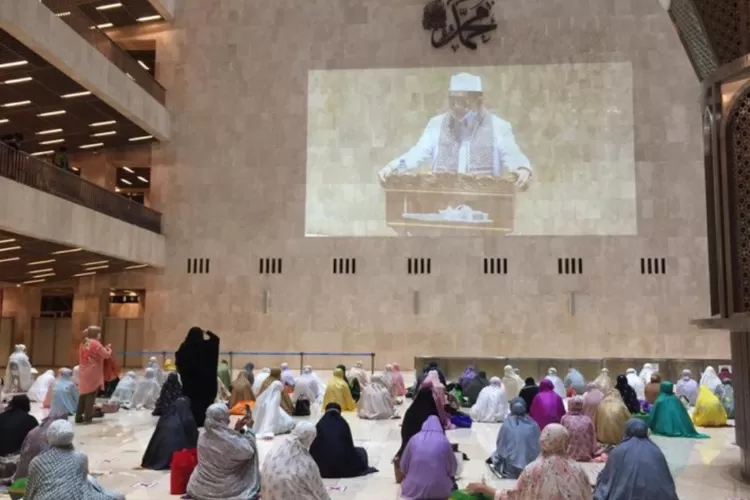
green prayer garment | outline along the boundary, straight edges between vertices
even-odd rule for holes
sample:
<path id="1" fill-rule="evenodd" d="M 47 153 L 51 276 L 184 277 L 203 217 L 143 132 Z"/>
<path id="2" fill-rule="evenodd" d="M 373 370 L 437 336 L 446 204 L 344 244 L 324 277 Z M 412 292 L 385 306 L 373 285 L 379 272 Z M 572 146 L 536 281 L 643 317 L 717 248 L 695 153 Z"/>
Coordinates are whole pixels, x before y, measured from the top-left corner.
<path id="1" fill-rule="evenodd" d="M 219 365 L 217 371 L 218 376 L 222 383 L 228 391 L 231 391 L 231 378 L 230 371 L 229 367 L 227 363 L 222 361 Z"/>
<path id="2" fill-rule="evenodd" d="M 449 498 L 449 500 L 492 500 L 492 497 L 486 495 L 481 493 L 476 493 L 474 494 L 468 493 L 463 490 L 457 490 L 453 492 Z"/>
<path id="3" fill-rule="evenodd" d="M 697 432 L 687 411 L 678 397 L 674 395 L 672 382 L 668 381 L 663 381 L 660 387 L 660 394 L 651 410 L 649 417 L 648 423 L 651 430 L 654 434 L 671 437 L 680 437 L 704 439 L 710 437 Z"/>

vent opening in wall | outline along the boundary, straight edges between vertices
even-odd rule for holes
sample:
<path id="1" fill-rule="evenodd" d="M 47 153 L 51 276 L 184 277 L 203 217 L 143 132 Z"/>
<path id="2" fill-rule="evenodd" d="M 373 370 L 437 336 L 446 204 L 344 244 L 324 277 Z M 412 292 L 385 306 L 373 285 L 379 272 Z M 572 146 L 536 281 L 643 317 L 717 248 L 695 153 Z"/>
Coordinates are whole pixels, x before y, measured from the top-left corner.
<path id="1" fill-rule="evenodd" d="M 508 267 L 507 258 L 483 258 L 483 270 L 484 274 L 508 274 Z"/>
<path id="2" fill-rule="evenodd" d="M 431 258 L 407 258 L 407 270 L 408 274 L 412 275 L 425 274 L 431 274 Z"/>
<path id="3" fill-rule="evenodd" d="M 209 274 L 210 270 L 210 259 L 206 258 L 187 258 L 187 274 Z"/>
<path id="4" fill-rule="evenodd" d="M 579 274 L 583 274 L 583 265 L 582 258 L 558 258 L 558 274 L 562 275 Z"/>
<path id="5" fill-rule="evenodd" d="M 333 258 L 332 262 L 334 274 L 356 274 L 356 258 Z"/>
<path id="6" fill-rule="evenodd" d="M 666 258 L 660 257 L 662 258 L 640 258 L 640 266 L 641 274 L 645 275 L 666 274 Z"/>
<path id="7" fill-rule="evenodd" d="M 282 258 L 259 258 L 259 274 L 282 274 Z"/>

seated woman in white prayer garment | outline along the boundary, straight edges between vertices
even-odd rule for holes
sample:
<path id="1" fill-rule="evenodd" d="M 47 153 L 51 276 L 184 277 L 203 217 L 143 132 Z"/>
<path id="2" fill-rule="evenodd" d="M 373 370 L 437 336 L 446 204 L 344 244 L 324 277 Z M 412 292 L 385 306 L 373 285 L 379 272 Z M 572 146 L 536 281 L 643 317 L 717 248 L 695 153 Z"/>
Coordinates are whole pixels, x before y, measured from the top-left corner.
<path id="1" fill-rule="evenodd" d="M 307 365 L 303 369 L 302 374 L 298 377 L 297 377 L 293 392 L 291 396 L 292 402 L 296 405 L 297 401 L 301 396 L 309 400 L 311 404 L 321 402 L 325 391 L 325 387 L 314 373 L 311 366 Z"/>
<path id="2" fill-rule="evenodd" d="M 553 383 L 554 391 L 561 399 L 565 400 L 566 396 L 566 391 L 564 381 L 559 377 L 555 368 L 551 367 L 548 370 L 547 377 L 546 375 L 545 379 L 549 380 Z"/>
<path id="3" fill-rule="evenodd" d="M 136 388 L 138 384 L 135 372 L 131 371 L 130 370 L 118 384 L 110 399 L 110 402 L 119 404 L 121 408 L 127 409 L 131 408 L 131 405 Z"/>
<path id="4" fill-rule="evenodd" d="M 270 374 L 271 369 L 266 367 L 262 369 L 260 373 L 256 376 L 252 387 L 253 393 L 257 396 L 259 395 L 261 387 L 263 383 Z"/>
<path id="5" fill-rule="evenodd" d="M 55 381 L 55 375 L 53 370 L 47 370 L 46 372 L 35 380 L 28 392 L 28 396 L 31 401 L 42 402 L 44 401 L 47 392 L 50 387 L 50 383 Z"/>
<path id="6" fill-rule="evenodd" d="M 390 390 L 386 385 L 381 375 L 373 375 L 369 384 L 363 388 L 357 407 L 358 416 L 363 419 L 379 420 L 392 418 L 396 413 L 394 408 Z"/>
<path id="7" fill-rule="evenodd" d="M 310 422 L 298 422 L 288 439 L 278 441 L 265 457 L 261 472 L 262 500 L 331 500 L 327 489 L 324 484 L 317 464 L 309 453 L 309 449 L 317 434 L 316 427 Z"/>
<path id="8" fill-rule="evenodd" d="M 124 500 L 126 496 L 103 489 L 89 473 L 87 456 L 83 453 L 75 450 L 73 445 L 74 437 L 74 426 L 66 420 L 56 420 L 50 424 L 46 434 L 50 449 L 36 456 L 29 465 L 28 481 L 24 498 L 30 500 L 59 500 L 63 499 L 90 500 Z"/>
<path id="9" fill-rule="evenodd" d="M 493 376 L 490 380 L 490 385 L 482 389 L 478 396 L 477 401 L 471 408 L 470 413 L 472 420 L 479 422 L 492 423 L 503 422 L 509 410 L 507 395 L 500 378 Z"/>
<path id="10" fill-rule="evenodd" d="M 716 373 L 714 367 L 708 366 L 702 375 L 700 382 L 700 386 L 706 386 L 712 394 L 718 386 L 722 383 L 720 379 Z"/>
<path id="11" fill-rule="evenodd" d="M 131 403 L 130 407 L 136 409 L 146 409 L 153 410 L 159 397 L 161 390 L 161 386 L 157 380 L 157 372 L 152 367 L 145 370 L 144 378 L 138 381 Z"/>
<path id="12" fill-rule="evenodd" d="M 276 435 L 289 433 L 294 427 L 294 422 L 290 415 L 281 408 L 281 392 L 283 389 L 283 383 L 279 381 L 275 381 L 257 398 L 254 409 L 254 417 L 255 421 L 253 427 L 255 434 L 262 439 L 269 439 Z"/>
<path id="13" fill-rule="evenodd" d="M 254 432 L 248 428 L 252 423 L 252 416 L 246 416 L 237 421 L 233 429 L 229 428 L 230 420 L 229 410 L 225 404 L 215 403 L 207 408 L 204 426 L 205 430 L 198 439 L 197 450 L 199 461 L 189 480 L 187 491 L 189 498 L 193 500 L 254 500 L 259 498 L 260 487 L 259 456 Z"/>
<path id="14" fill-rule="evenodd" d="M 369 382 L 368 375 L 363 366 L 362 361 L 356 361 L 355 366 L 350 369 L 348 376 L 349 379 L 355 379 L 359 381 L 360 390 L 364 388 Z"/>

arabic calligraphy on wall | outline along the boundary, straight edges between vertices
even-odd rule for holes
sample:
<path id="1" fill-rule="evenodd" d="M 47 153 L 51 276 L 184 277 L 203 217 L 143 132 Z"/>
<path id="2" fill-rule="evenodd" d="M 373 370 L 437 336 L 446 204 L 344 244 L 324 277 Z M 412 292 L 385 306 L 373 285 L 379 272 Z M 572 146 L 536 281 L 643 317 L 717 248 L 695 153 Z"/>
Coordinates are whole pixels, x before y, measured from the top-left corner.
<path id="1" fill-rule="evenodd" d="M 478 41 L 484 44 L 490 41 L 492 34 L 498 27 L 493 14 L 494 0 L 430 0 L 424 8 L 422 24 L 424 29 L 431 32 L 431 43 L 434 48 L 450 46 L 455 53 L 462 45 L 471 50 L 476 50 L 479 46 Z"/>

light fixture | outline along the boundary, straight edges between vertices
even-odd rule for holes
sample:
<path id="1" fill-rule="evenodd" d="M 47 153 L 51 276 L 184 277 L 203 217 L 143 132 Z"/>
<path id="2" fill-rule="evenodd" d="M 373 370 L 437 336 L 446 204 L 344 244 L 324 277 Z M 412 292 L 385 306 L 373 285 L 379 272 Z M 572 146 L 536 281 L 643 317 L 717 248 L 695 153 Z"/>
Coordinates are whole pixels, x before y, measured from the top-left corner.
<path id="1" fill-rule="evenodd" d="M 22 100 L 24 101 L 20 101 L 10 102 L 2 104 L 2 107 L 17 107 L 26 105 L 31 103 L 31 101 L 29 100 Z"/>
<path id="2" fill-rule="evenodd" d="M 116 120 L 108 120 L 110 121 L 105 121 L 92 123 L 88 126 L 92 127 L 98 127 L 103 126 L 112 125 L 116 123 Z"/>
<path id="3" fill-rule="evenodd" d="M 53 271 L 52 273 L 42 274 L 40 274 L 33 277 L 35 278 L 42 278 L 51 277 L 56 275 Z"/>
<path id="4" fill-rule="evenodd" d="M 126 72 L 126 76 L 128 76 L 131 80 L 136 81 L 135 79 L 130 73 Z"/>
<path id="5" fill-rule="evenodd" d="M 0 259 L 0 263 L 2 263 L 16 261 L 20 260 L 20 257 L 12 257 L 8 258 Z"/>
<path id="6" fill-rule="evenodd" d="M 101 142 L 97 142 L 99 143 L 92 143 L 81 145 L 78 147 L 81 149 L 89 149 L 103 146 L 105 144 Z"/>
<path id="7" fill-rule="evenodd" d="M 82 266 L 90 266 L 95 265 L 108 264 L 109 262 L 108 260 L 104 260 L 102 261 L 98 261 L 90 262 L 82 264 Z"/>
<path id="8" fill-rule="evenodd" d="M 79 92 L 75 92 L 62 95 L 60 96 L 63 98 L 72 98 L 86 96 L 91 95 L 91 91 L 81 91 Z"/>
<path id="9" fill-rule="evenodd" d="M 87 267 L 86 270 L 87 271 L 99 270 L 104 269 L 108 269 L 109 267 L 109 265 L 101 265 L 99 266 Z"/>
<path id="10" fill-rule="evenodd" d="M 73 166 L 71 166 L 71 169 L 76 172 L 80 171 L 81 170 L 77 167 Z"/>
<path id="11" fill-rule="evenodd" d="M 43 279 L 36 279 L 32 280 L 24 281 L 21 283 L 26 284 L 31 284 L 44 282 L 47 280 Z"/>
<path id="12" fill-rule="evenodd" d="M 162 19 L 163 18 L 159 15 L 153 15 L 149 16 L 146 16 L 135 19 L 139 22 L 145 22 L 154 21 Z"/>
<path id="13" fill-rule="evenodd" d="M 148 183 L 149 182 L 148 179 L 145 178 L 141 176 L 137 176 L 137 179 L 145 183 Z"/>
<path id="14" fill-rule="evenodd" d="M 151 70 L 150 69 L 148 65 L 147 65 L 142 61 L 141 60 L 137 60 L 137 62 L 141 67 L 147 71 Z"/>
<path id="15" fill-rule="evenodd" d="M 53 150 L 46 150 L 42 151 L 38 151 L 30 154 L 30 156 L 43 156 L 55 153 L 55 151 Z"/>
<path id="16" fill-rule="evenodd" d="M 11 62 L 4 63 L 0 63 L 0 69 L 2 69 L 21 66 L 28 64 L 28 61 L 24 60 L 20 60 Z"/>
<path id="17" fill-rule="evenodd" d="M 148 264 L 140 264 L 136 265 L 133 265 L 125 267 L 126 271 L 127 270 L 139 269 L 148 267 Z"/>
<path id="18" fill-rule="evenodd" d="M 9 121 L 9 119 L 5 118 L 1 119 L 0 120 L 0 124 L 8 123 Z"/>
<path id="19" fill-rule="evenodd" d="M 47 259 L 49 260 L 45 260 L 32 262 L 27 263 L 27 266 L 41 265 L 44 264 L 52 263 L 56 261 L 56 259 Z"/>
<path id="20" fill-rule="evenodd" d="M 97 273 L 94 271 L 90 272 L 86 272 L 75 274 L 74 273 L 73 277 L 80 277 L 94 275 Z"/>
<path id="21" fill-rule="evenodd" d="M 64 130 L 61 128 L 56 128 L 54 129 L 49 129 L 36 132 L 36 135 L 46 135 L 58 133 L 62 132 Z"/>
<path id="22" fill-rule="evenodd" d="M 0 244 L 6 244 L 15 242 L 17 240 L 14 238 L 10 238 L 8 239 L 0 240 Z"/>
<path id="23" fill-rule="evenodd" d="M 102 24 L 96 25 L 95 28 L 97 28 L 101 30 L 104 29 L 112 28 L 114 25 L 113 23 L 104 23 Z M 93 30 L 93 27 L 92 28 Z"/>
<path id="24" fill-rule="evenodd" d="M 17 250 L 21 249 L 21 246 L 12 246 L 14 247 L 10 247 L 0 248 L 0 252 L 11 251 Z"/>
<path id="25" fill-rule="evenodd" d="M 133 174 L 136 172 L 130 168 L 126 166 L 122 167 L 122 169 L 129 173 Z"/>
<path id="26" fill-rule="evenodd" d="M 65 12 L 61 12 L 54 14 L 58 17 L 66 17 L 70 15 L 72 13 L 69 11 L 63 11 Z"/>
<path id="27" fill-rule="evenodd" d="M 58 250 L 60 251 L 51 252 L 51 255 L 59 255 L 63 254 L 74 253 L 82 251 L 82 248 L 71 248 L 73 249 Z"/>
<path id="28" fill-rule="evenodd" d="M 100 11 L 107 10 L 115 8 L 122 7 L 123 4 L 119 2 L 115 2 L 117 3 L 106 4 L 98 6 L 95 9 Z"/>
<path id="29" fill-rule="evenodd" d="M 45 117 L 61 115 L 66 114 L 66 110 L 57 110 L 53 111 L 45 112 L 37 114 L 37 117 Z"/>
<path id="30" fill-rule="evenodd" d="M 13 84 L 22 83 L 30 81 L 34 80 L 33 79 L 32 77 L 28 76 L 29 77 L 24 77 L 6 80 L 2 83 L 7 84 Z"/>
<path id="31" fill-rule="evenodd" d="M 132 185 L 132 182 L 127 179 L 126 179 L 122 178 L 124 179 L 120 179 L 121 182 L 128 185 Z"/>
<path id="32" fill-rule="evenodd" d="M 99 137 L 115 135 L 118 132 L 114 131 L 108 131 L 104 132 L 101 132 L 92 134 L 92 137 Z"/>
<path id="33" fill-rule="evenodd" d="M 128 139 L 130 142 L 134 142 L 139 141 L 153 139 L 153 136 L 151 135 L 143 135 L 145 136 L 140 136 L 132 137 Z"/>
<path id="34" fill-rule="evenodd" d="M 27 274 L 45 273 L 50 272 L 55 270 L 52 268 L 45 268 L 43 269 L 38 269 L 32 270 L 27 272 Z"/>
<path id="35" fill-rule="evenodd" d="M 122 190 L 118 187 L 115 187 L 115 191 L 116 193 L 120 193 L 121 191 Z"/>
<path id="36" fill-rule="evenodd" d="M 65 139 L 63 138 L 58 138 L 60 139 L 56 139 L 44 141 L 39 142 L 40 145 L 48 145 L 61 143 L 65 141 Z"/>

